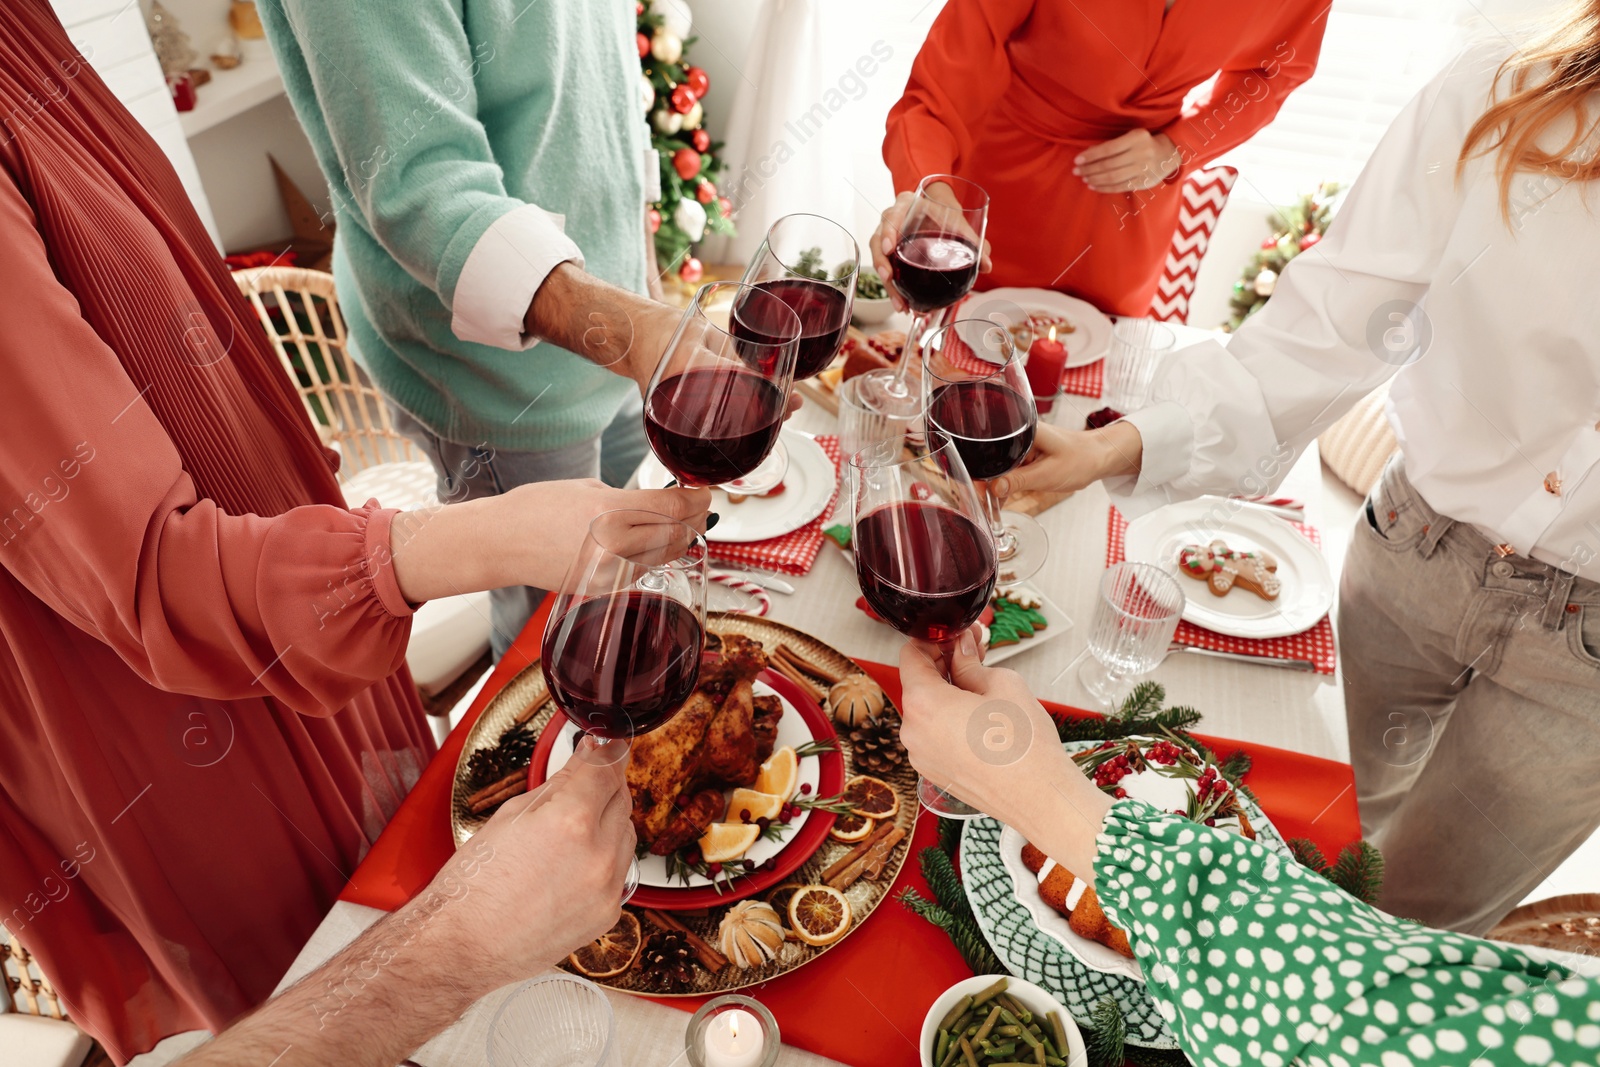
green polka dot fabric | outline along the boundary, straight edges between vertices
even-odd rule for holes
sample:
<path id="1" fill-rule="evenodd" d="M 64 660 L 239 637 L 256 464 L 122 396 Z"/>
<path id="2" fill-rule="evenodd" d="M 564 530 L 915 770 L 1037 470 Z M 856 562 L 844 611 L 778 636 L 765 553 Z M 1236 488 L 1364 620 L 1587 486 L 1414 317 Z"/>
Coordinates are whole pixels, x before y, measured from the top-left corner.
<path id="1" fill-rule="evenodd" d="M 1281 1066 L 1293 1063 L 1332 1067 L 1385 1067 L 1598 1064 L 1600 1055 L 1600 985 L 1507 945 L 1416 926 L 1363 904 L 1284 855 L 1261 844 L 1205 827 L 1131 799 L 1114 804 L 1098 841 L 1095 888 L 1109 918 L 1128 932 L 1149 984 L 1146 992 L 1190 1059 L 1202 1067 Z"/>

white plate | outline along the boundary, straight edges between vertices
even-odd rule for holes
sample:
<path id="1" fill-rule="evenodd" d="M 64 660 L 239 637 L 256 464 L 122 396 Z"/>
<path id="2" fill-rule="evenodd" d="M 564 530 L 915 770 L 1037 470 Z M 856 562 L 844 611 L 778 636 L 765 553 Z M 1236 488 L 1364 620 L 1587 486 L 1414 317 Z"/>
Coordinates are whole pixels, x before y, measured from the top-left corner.
<path id="1" fill-rule="evenodd" d="M 984 663 L 991 666 L 1028 651 L 1064 634 L 1073 627 L 1073 621 L 1062 608 L 1048 597 L 1036 586 L 1026 581 L 1015 586 L 1018 591 L 1031 593 L 1042 600 L 1041 610 L 1049 624 L 1041 631 L 1036 631 L 1033 637 L 1020 640 L 1015 644 L 989 648 L 984 654 Z"/>
<path id="2" fill-rule="evenodd" d="M 1141 982 L 1143 978 L 1137 961 L 1121 955 L 1109 947 L 1083 937 L 1071 929 L 1068 918 L 1043 901 L 1039 893 L 1037 876 L 1027 868 L 1022 859 L 1022 850 L 1027 841 L 1016 829 L 1006 826 L 1002 829 L 999 846 L 1002 863 L 1011 875 L 1016 889 L 1016 897 L 1041 932 L 1062 944 L 1089 968 L 1106 973 L 1119 974 Z M 1131 777 L 1118 784 L 1127 784 Z"/>
<path id="3" fill-rule="evenodd" d="M 780 719 L 774 749 L 786 746 L 798 748 L 815 740 L 804 719 L 792 704 L 764 682 L 757 680 L 752 687 L 755 695 L 777 695 L 783 704 L 784 712 Z M 664 856 L 647 855 L 639 859 L 641 885 L 665 888 L 691 888 L 712 885 L 711 880 L 698 875 L 691 875 L 686 883 L 676 878 L 669 878 Z M 798 817 L 788 824 L 789 829 L 781 841 L 758 839 L 743 858 L 753 860 L 757 865 L 774 856 L 796 838 L 801 828 L 811 816 L 811 810 L 802 810 Z M 578 731 L 576 726 L 568 722 L 561 729 L 547 765 L 546 778 L 560 770 L 571 757 Z M 820 759 L 804 758 L 799 761 L 798 785 L 810 784 L 813 797 L 820 782 Z"/>
<path id="4" fill-rule="evenodd" d="M 1302 632 L 1317 624 L 1333 606 L 1335 587 L 1329 567 L 1321 552 L 1282 518 L 1247 508 L 1234 507 L 1223 498 L 1205 497 L 1173 504 L 1131 521 L 1124 537 L 1127 560 L 1154 564 L 1175 576 L 1186 593 L 1184 620 L 1220 634 L 1253 639 L 1280 637 Z M 1223 597 L 1212 594 L 1206 584 L 1183 573 L 1177 564 L 1180 551 L 1186 544 L 1205 544 L 1220 538 L 1236 551 L 1265 551 L 1277 558 L 1281 592 L 1276 600 L 1266 600 L 1238 587 Z"/>
<path id="5" fill-rule="evenodd" d="M 1006 301 L 1021 308 L 1024 312 L 1067 319 L 1076 328 L 1071 332 L 1057 334 L 1057 338 L 1067 349 L 1066 367 L 1070 369 L 1090 365 L 1105 357 L 1110 347 L 1112 322 L 1109 318 L 1086 301 L 1050 290 L 1030 288 L 1001 288 L 973 294 L 960 308 L 961 317 L 985 318 L 985 301 Z"/>
<path id="6" fill-rule="evenodd" d="M 746 543 L 770 539 L 800 529 L 821 515 L 833 498 L 837 484 L 837 469 L 813 436 L 785 427 L 779 439 L 787 450 L 789 463 L 783 484 L 784 492 L 775 496 L 749 497 L 737 504 L 731 504 L 723 490 L 713 489 L 713 509 L 720 515 L 718 525 L 706 536 L 709 541 L 724 543 Z M 648 453 L 635 474 L 639 488 L 652 489 L 664 487 L 673 477 L 652 453 Z"/>

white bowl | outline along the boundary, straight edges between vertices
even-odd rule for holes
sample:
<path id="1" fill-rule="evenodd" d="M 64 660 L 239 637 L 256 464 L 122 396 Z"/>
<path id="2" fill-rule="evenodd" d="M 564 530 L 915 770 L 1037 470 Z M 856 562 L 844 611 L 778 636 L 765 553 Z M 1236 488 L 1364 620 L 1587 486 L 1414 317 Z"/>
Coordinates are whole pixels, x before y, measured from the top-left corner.
<path id="1" fill-rule="evenodd" d="M 1006 992 L 1025 1006 L 1038 1017 L 1053 1011 L 1058 1012 L 1067 1034 L 1069 1046 L 1067 1060 L 1069 1067 L 1087 1067 L 1088 1059 L 1083 1038 L 1073 1018 L 1061 1003 L 1040 987 L 1019 978 L 1008 976 Z M 940 1021 L 961 998 L 985 990 L 1001 976 L 981 975 L 956 983 L 934 1001 L 925 1017 L 920 1033 L 919 1054 L 921 1067 L 937 1067 L 932 1061 L 932 1051 L 937 1039 Z"/>
<path id="2" fill-rule="evenodd" d="M 864 325 L 876 325 L 885 322 L 893 313 L 893 305 L 887 297 L 872 299 L 861 298 L 858 294 L 853 301 L 852 316 L 853 320 Z"/>

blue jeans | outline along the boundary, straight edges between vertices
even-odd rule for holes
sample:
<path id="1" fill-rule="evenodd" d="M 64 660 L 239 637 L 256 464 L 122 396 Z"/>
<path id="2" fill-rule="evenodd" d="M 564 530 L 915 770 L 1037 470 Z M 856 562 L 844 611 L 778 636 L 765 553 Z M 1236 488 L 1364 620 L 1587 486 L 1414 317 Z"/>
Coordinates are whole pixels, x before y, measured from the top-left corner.
<path id="1" fill-rule="evenodd" d="M 432 463 L 438 475 L 438 495 L 441 502 L 450 503 L 499 495 L 518 485 L 542 481 L 599 478 L 609 485 L 620 487 L 630 478 L 647 451 L 640 397 L 630 393 L 607 428 L 597 437 L 560 449 L 536 452 L 503 450 L 443 440 L 391 402 L 389 408 L 397 430 L 415 442 Z M 521 585 L 491 591 L 491 652 L 497 662 L 527 623 L 547 591 Z"/>

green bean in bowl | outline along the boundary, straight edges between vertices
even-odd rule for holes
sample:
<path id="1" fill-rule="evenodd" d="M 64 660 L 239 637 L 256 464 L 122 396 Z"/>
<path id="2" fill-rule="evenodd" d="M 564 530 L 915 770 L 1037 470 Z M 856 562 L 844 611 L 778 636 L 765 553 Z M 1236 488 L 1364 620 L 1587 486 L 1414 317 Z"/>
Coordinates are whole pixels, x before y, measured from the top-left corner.
<path id="1" fill-rule="evenodd" d="M 988 975 L 971 978 L 952 986 L 932 1004 L 923 1022 L 920 1051 L 922 1067 L 1086 1067 L 1087 1058 L 1081 1033 L 1063 1006 L 1045 990 L 1021 979 Z"/>

